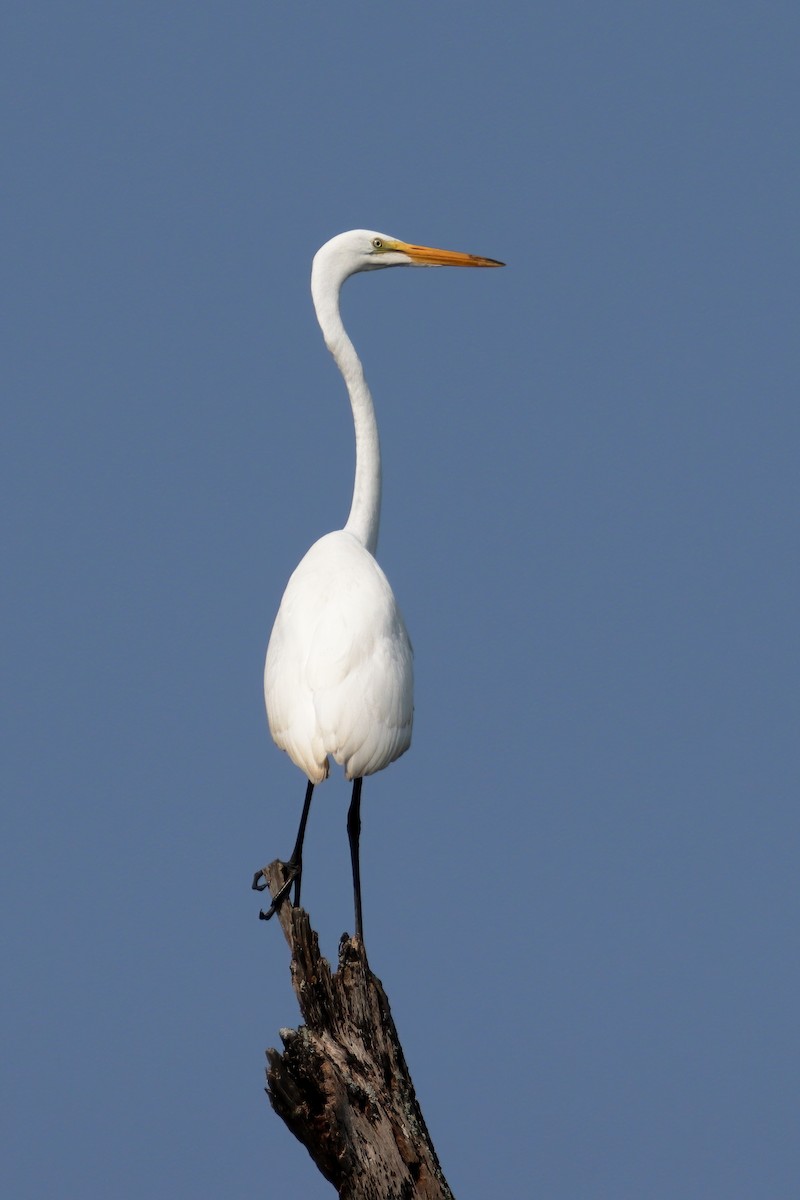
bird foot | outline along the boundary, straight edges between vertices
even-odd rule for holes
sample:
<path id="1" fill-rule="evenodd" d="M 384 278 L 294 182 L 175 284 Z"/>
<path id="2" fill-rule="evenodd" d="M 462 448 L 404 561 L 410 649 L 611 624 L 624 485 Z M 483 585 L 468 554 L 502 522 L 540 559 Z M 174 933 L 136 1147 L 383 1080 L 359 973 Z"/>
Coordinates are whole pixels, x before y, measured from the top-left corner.
<path id="1" fill-rule="evenodd" d="M 259 919 L 268 920 L 275 914 L 288 895 L 293 883 L 295 887 L 295 907 L 299 901 L 299 889 L 302 866 L 291 861 L 283 865 L 287 873 L 284 883 L 272 899 L 272 903 L 268 911 L 260 910 Z M 252 889 L 261 892 L 269 886 L 264 869 L 255 872 L 252 884 Z"/>

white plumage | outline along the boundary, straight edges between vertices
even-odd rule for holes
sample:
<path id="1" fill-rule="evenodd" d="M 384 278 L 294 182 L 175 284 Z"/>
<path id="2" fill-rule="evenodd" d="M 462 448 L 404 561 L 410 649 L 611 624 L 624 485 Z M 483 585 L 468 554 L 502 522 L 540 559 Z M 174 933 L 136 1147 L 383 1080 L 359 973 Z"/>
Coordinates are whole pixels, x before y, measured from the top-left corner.
<path id="1" fill-rule="evenodd" d="M 291 576 L 283 597 L 270 640 L 265 669 L 265 694 L 270 730 L 275 741 L 315 785 L 328 776 L 328 754 L 343 767 L 348 780 L 375 773 L 399 757 L 410 746 L 413 710 L 412 650 L 405 626 L 387 578 L 370 552 L 352 533 L 342 530 L 327 534 L 312 546 Z"/>
<path id="2" fill-rule="evenodd" d="M 356 937 L 362 936 L 358 849 L 361 779 L 384 768 L 409 749 L 413 715 L 412 646 L 390 585 L 375 558 L 381 505 L 381 468 L 379 438 L 372 400 L 359 359 L 342 323 L 339 308 L 340 286 L 353 273 L 392 266 L 502 266 L 497 261 L 461 253 L 411 245 L 372 231 L 356 230 L 336 236 L 318 251 L 313 261 L 311 287 L 317 317 L 326 343 L 344 379 L 350 397 L 356 444 L 356 467 L 352 504 L 345 528 L 325 535 L 310 548 L 287 583 L 269 642 L 265 668 L 265 697 L 270 731 L 276 743 L 306 775 L 309 781 L 296 844 L 289 862 L 286 882 L 263 917 L 269 919 L 295 882 L 295 904 L 299 903 L 303 840 L 313 787 L 328 776 L 330 755 L 354 784 L 348 819 L 356 910 Z M 259 870 L 252 881 L 257 891 L 266 887 Z"/>

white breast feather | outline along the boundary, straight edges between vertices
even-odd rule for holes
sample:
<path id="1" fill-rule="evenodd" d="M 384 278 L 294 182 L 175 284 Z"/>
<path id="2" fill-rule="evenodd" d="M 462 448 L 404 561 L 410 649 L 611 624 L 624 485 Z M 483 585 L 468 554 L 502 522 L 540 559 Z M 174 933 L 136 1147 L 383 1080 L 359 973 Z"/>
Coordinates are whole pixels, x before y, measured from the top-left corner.
<path id="1" fill-rule="evenodd" d="M 380 771 L 410 746 L 413 711 L 412 650 L 403 620 L 386 577 L 374 558 L 353 535 L 339 530 L 320 539 L 305 555 L 288 582 L 271 635 L 265 667 L 265 694 L 269 724 L 273 739 L 315 784 L 328 774 L 328 753 L 343 767 L 348 780 Z"/>

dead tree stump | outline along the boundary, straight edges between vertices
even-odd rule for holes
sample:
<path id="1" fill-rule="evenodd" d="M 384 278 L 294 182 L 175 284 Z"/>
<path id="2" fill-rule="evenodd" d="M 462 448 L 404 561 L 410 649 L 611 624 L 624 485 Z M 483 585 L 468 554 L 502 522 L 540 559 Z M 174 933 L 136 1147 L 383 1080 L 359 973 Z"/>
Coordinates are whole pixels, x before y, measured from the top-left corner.
<path id="1" fill-rule="evenodd" d="M 307 913 L 285 901 L 277 913 L 291 952 L 291 978 L 305 1025 L 280 1031 L 284 1052 L 268 1049 L 267 1091 L 273 1108 L 307 1150 L 325 1178 L 331 1182 L 342 1200 L 453 1200 L 423 1119 L 382 984 L 370 971 L 362 943 L 345 935 L 339 945 L 339 968 L 334 974 L 320 953 L 317 935 L 311 928 Z M 284 883 L 283 863 L 275 860 L 264 872 L 273 896 Z"/>

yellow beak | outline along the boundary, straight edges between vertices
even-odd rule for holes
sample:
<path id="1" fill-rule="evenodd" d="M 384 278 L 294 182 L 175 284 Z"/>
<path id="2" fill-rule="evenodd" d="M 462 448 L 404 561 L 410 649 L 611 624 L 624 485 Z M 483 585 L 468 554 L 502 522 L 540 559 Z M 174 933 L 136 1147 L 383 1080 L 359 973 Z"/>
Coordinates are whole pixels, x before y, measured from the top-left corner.
<path id="1" fill-rule="evenodd" d="M 408 244 L 401 241 L 395 241 L 390 248 L 404 253 L 418 263 L 433 266 L 492 267 L 500 267 L 506 264 L 493 259 L 460 252 Z"/>

